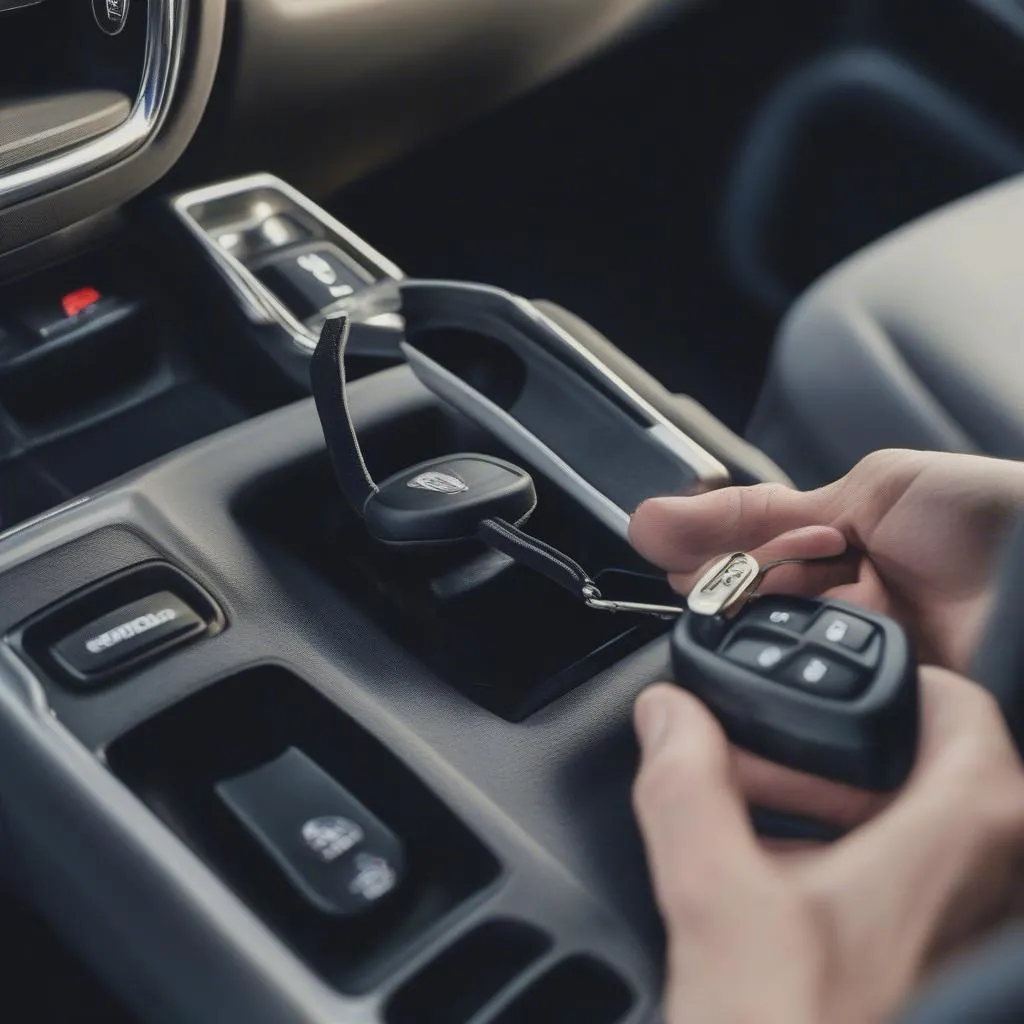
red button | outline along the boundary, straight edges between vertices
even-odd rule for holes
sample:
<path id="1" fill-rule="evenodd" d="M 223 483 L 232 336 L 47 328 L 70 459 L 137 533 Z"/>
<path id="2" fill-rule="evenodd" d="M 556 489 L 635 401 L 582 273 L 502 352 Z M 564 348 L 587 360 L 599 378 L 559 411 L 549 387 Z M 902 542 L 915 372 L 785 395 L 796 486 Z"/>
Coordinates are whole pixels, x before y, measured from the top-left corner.
<path id="1" fill-rule="evenodd" d="M 61 305 L 66 316 L 72 317 L 87 309 L 101 300 L 102 296 L 96 288 L 86 286 L 68 293 L 61 298 Z"/>

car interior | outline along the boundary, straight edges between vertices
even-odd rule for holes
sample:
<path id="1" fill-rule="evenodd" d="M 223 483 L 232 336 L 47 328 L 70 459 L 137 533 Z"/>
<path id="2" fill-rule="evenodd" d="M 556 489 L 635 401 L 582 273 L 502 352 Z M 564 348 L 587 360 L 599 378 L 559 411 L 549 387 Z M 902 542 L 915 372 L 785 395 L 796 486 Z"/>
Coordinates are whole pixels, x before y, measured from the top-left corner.
<path id="1" fill-rule="evenodd" d="M 1021 264 L 1024 253 L 1024 5 L 1018 0 L 372 0 L 0 0 L 0 916 L 6 1019 L 40 1022 L 228 1021 L 411 1024 L 637 1024 L 659 1020 L 665 944 L 629 799 L 638 756 L 629 717 L 636 693 L 670 674 L 669 619 L 601 605 L 675 605 L 668 582 L 628 546 L 629 516 L 645 498 L 765 481 L 815 488 L 878 448 L 905 447 L 1024 457 Z"/>

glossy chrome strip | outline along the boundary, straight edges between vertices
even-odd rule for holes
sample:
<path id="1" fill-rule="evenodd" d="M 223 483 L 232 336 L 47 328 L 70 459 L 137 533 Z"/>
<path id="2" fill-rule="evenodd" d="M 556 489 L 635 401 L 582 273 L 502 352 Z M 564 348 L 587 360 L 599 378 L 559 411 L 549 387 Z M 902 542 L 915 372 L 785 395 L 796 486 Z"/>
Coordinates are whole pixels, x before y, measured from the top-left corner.
<path id="1" fill-rule="evenodd" d="M 25 531 L 83 505 L 90 500 L 89 496 L 80 496 L 12 526 L 0 533 L 0 544 L 9 538 Z"/>
<path id="2" fill-rule="evenodd" d="M 180 70 L 187 20 L 188 0 L 148 0 L 146 38 L 140 89 L 131 112 L 125 122 L 105 134 L 54 156 L 31 163 L 0 176 L 0 209 L 39 195 L 68 186 L 128 156 L 159 131 L 169 111 Z"/>
<path id="3" fill-rule="evenodd" d="M 286 182 L 269 173 L 260 173 L 207 186 L 178 195 L 171 202 L 172 209 L 203 247 L 234 293 L 247 317 L 257 324 L 278 324 L 286 330 L 299 347 L 310 352 L 316 347 L 319 335 L 297 319 L 285 305 L 239 260 L 221 248 L 190 212 L 196 206 L 262 189 L 276 191 L 323 226 L 363 261 L 367 267 L 378 274 L 378 279 L 403 280 L 405 276 L 400 268 L 358 235 Z"/>

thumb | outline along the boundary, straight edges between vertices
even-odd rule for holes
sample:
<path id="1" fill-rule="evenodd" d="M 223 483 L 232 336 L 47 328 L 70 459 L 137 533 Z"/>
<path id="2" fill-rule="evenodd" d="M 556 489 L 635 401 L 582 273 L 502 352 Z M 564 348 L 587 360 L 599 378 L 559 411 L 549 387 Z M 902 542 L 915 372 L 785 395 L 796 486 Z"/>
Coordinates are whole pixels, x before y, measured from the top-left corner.
<path id="1" fill-rule="evenodd" d="M 656 895 L 666 918 L 685 916 L 719 900 L 738 876 L 763 859 L 743 799 L 734 778 L 733 763 L 727 740 L 718 722 L 698 700 L 681 689 L 664 684 L 652 687 L 639 696 L 635 710 L 635 723 L 641 746 L 641 764 L 634 788 L 634 805 L 643 836 Z"/>

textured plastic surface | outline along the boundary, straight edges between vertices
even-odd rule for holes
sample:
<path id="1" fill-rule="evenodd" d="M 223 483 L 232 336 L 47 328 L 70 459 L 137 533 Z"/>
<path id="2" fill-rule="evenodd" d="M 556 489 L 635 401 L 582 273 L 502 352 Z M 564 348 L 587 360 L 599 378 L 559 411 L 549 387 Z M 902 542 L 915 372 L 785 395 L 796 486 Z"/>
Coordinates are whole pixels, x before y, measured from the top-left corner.
<path id="1" fill-rule="evenodd" d="M 731 621 L 717 621 L 689 613 L 678 622 L 671 640 L 675 680 L 707 703 L 734 742 L 773 761 L 817 775 L 874 790 L 893 790 L 905 780 L 916 755 L 918 724 L 917 660 L 902 628 L 892 620 L 837 601 L 768 597 L 754 600 Z"/>
<path id="2" fill-rule="evenodd" d="M 245 665 L 282 662 L 403 760 L 490 847 L 506 869 L 505 882 L 421 942 L 379 988 L 381 1001 L 463 932 L 487 918 L 513 916 L 550 933 L 559 959 L 579 951 L 611 965 L 636 995 L 628 1024 L 656 1019 L 662 972 L 661 933 L 630 808 L 629 791 L 636 755 L 629 722 L 635 692 L 668 671 L 665 641 L 643 648 L 521 724 L 503 721 L 441 682 L 346 598 L 276 545 L 238 522 L 232 510 L 253 486 L 323 452 L 322 433 L 311 401 L 257 419 L 185 450 L 83 506 L 0 543 L 0 587 L 18 573 L 15 601 L 28 614 L 117 559 L 140 560 L 155 548 L 199 579 L 221 603 L 232 627 L 140 672 L 127 684 L 86 696 L 28 682 L 6 653 L 0 655 L 0 785 L 7 833 L 19 843 L 18 884 L 119 993 L 144 1017 L 170 1020 L 325 1021 L 366 1024 L 379 1020 L 377 999 L 342 997 L 321 981 L 215 874 L 112 776 L 92 753 L 165 708 Z M 357 381 L 352 390 L 352 417 L 365 431 L 404 410 L 436 407 L 407 369 Z M 112 548 L 127 522 L 151 541 Z M 53 842 L 55 819 L 75 843 Z M 105 529 L 107 544 L 89 539 Z"/>
<path id="3" fill-rule="evenodd" d="M 0 105 L 0 172 L 29 161 L 53 154 L 70 146 L 84 142 L 114 128 L 126 119 L 131 108 L 131 101 L 124 94 L 110 90 L 82 90 L 82 91 Z"/>

